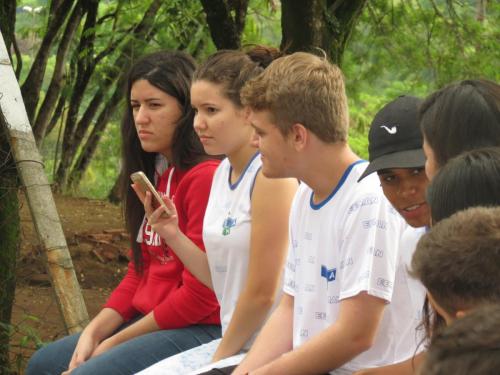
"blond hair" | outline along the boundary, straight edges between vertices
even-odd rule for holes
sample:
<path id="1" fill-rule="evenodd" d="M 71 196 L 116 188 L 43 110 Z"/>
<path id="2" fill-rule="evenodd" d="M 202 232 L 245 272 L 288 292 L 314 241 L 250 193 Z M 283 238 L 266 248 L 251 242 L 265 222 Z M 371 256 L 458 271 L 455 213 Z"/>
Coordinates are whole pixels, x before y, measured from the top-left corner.
<path id="1" fill-rule="evenodd" d="M 282 134 L 287 135 L 293 124 L 300 123 L 308 129 L 323 141 L 328 143 L 343 142 L 347 141 L 348 125 L 348 107 L 343 76 L 340 69 L 323 58 L 305 52 L 298 52 L 279 58 L 274 61 L 260 74 L 246 83 L 241 92 L 241 100 L 243 104 L 256 111 L 266 110 L 270 112 L 272 121 L 280 130 Z"/>

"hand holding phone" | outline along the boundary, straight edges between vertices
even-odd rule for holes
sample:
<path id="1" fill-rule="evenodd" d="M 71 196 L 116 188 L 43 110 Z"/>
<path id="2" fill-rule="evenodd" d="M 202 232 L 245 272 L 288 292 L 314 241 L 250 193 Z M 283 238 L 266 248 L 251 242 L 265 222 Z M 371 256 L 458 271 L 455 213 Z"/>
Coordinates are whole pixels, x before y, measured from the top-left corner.
<path id="1" fill-rule="evenodd" d="M 161 196 L 158 192 L 154 187 L 148 178 L 142 171 L 138 171 L 131 174 L 131 178 L 134 183 L 138 188 L 143 195 L 141 201 L 143 201 L 146 195 L 147 190 L 152 194 L 153 199 L 152 203 L 154 208 L 156 209 L 161 206 L 166 210 L 161 216 L 171 216 L 170 211 L 163 200 Z"/>

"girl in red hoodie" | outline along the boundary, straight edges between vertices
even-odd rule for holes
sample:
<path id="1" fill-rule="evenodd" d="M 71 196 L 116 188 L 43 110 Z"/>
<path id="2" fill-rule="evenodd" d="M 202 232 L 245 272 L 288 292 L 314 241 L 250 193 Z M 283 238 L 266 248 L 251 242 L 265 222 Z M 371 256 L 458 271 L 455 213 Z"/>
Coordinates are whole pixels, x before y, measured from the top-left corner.
<path id="1" fill-rule="evenodd" d="M 122 125 L 123 155 L 122 186 L 126 226 L 131 236 L 132 258 L 126 276 L 114 291 L 101 311 L 80 334 L 68 336 L 37 351 L 29 361 L 26 374 L 35 374 L 133 374 L 164 358 L 220 337 L 219 307 L 213 292 L 190 274 L 176 255 L 151 228 L 144 216 L 144 207 L 130 186 L 129 174 L 142 170 L 156 186 L 160 194 L 175 198 L 175 203 L 179 218 L 179 228 L 203 251 L 202 224 L 214 172 L 219 162 L 207 157 L 193 128 L 193 111 L 190 105 L 190 91 L 191 77 L 195 67 L 193 59 L 182 52 L 159 52 L 144 57 L 133 66 L 128 78 L 127 107 Z"/>

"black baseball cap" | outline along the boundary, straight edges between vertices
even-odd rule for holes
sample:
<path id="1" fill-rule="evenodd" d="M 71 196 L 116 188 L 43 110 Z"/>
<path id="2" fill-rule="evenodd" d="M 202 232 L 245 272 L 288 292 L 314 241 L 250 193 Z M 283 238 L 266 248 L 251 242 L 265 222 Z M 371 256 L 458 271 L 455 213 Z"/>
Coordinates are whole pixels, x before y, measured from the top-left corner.
<path id="1" fill-rule="evenodd" d="M 402 168 L 411 168 L 424 167 L 426 159 L 422 148 L 423 138 L 419 125 L 419 118 L 418 109 L 423 100 L 412 96 L 405 95 L 397 98 L 383 107 L 375 116 L 370 127 L 368 138 L 369 138 L 369 164 L 364 172 L 359 179 L 358 182 L 369 174 L 383 169 Z"/>

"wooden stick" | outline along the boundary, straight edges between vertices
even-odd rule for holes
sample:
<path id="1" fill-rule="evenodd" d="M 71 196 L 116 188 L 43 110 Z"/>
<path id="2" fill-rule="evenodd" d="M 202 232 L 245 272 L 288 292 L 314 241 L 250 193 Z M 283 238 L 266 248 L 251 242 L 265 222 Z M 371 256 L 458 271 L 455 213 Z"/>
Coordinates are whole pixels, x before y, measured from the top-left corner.
<path id="1" fill-rule="evenodd" d="M 3 37 L 0 31 L 0 109 L 6 121 L 9 140 L 20 178 L 25 191 L 31 214 L 46 261 L 48 272 L 67 331 L 73 333 L 80 331 L 88 322 L 89 318 L 74 269 L 47 177 L 44 171 L 44 164 L 37 148 L 21 94 L 8 54 Z"/>

